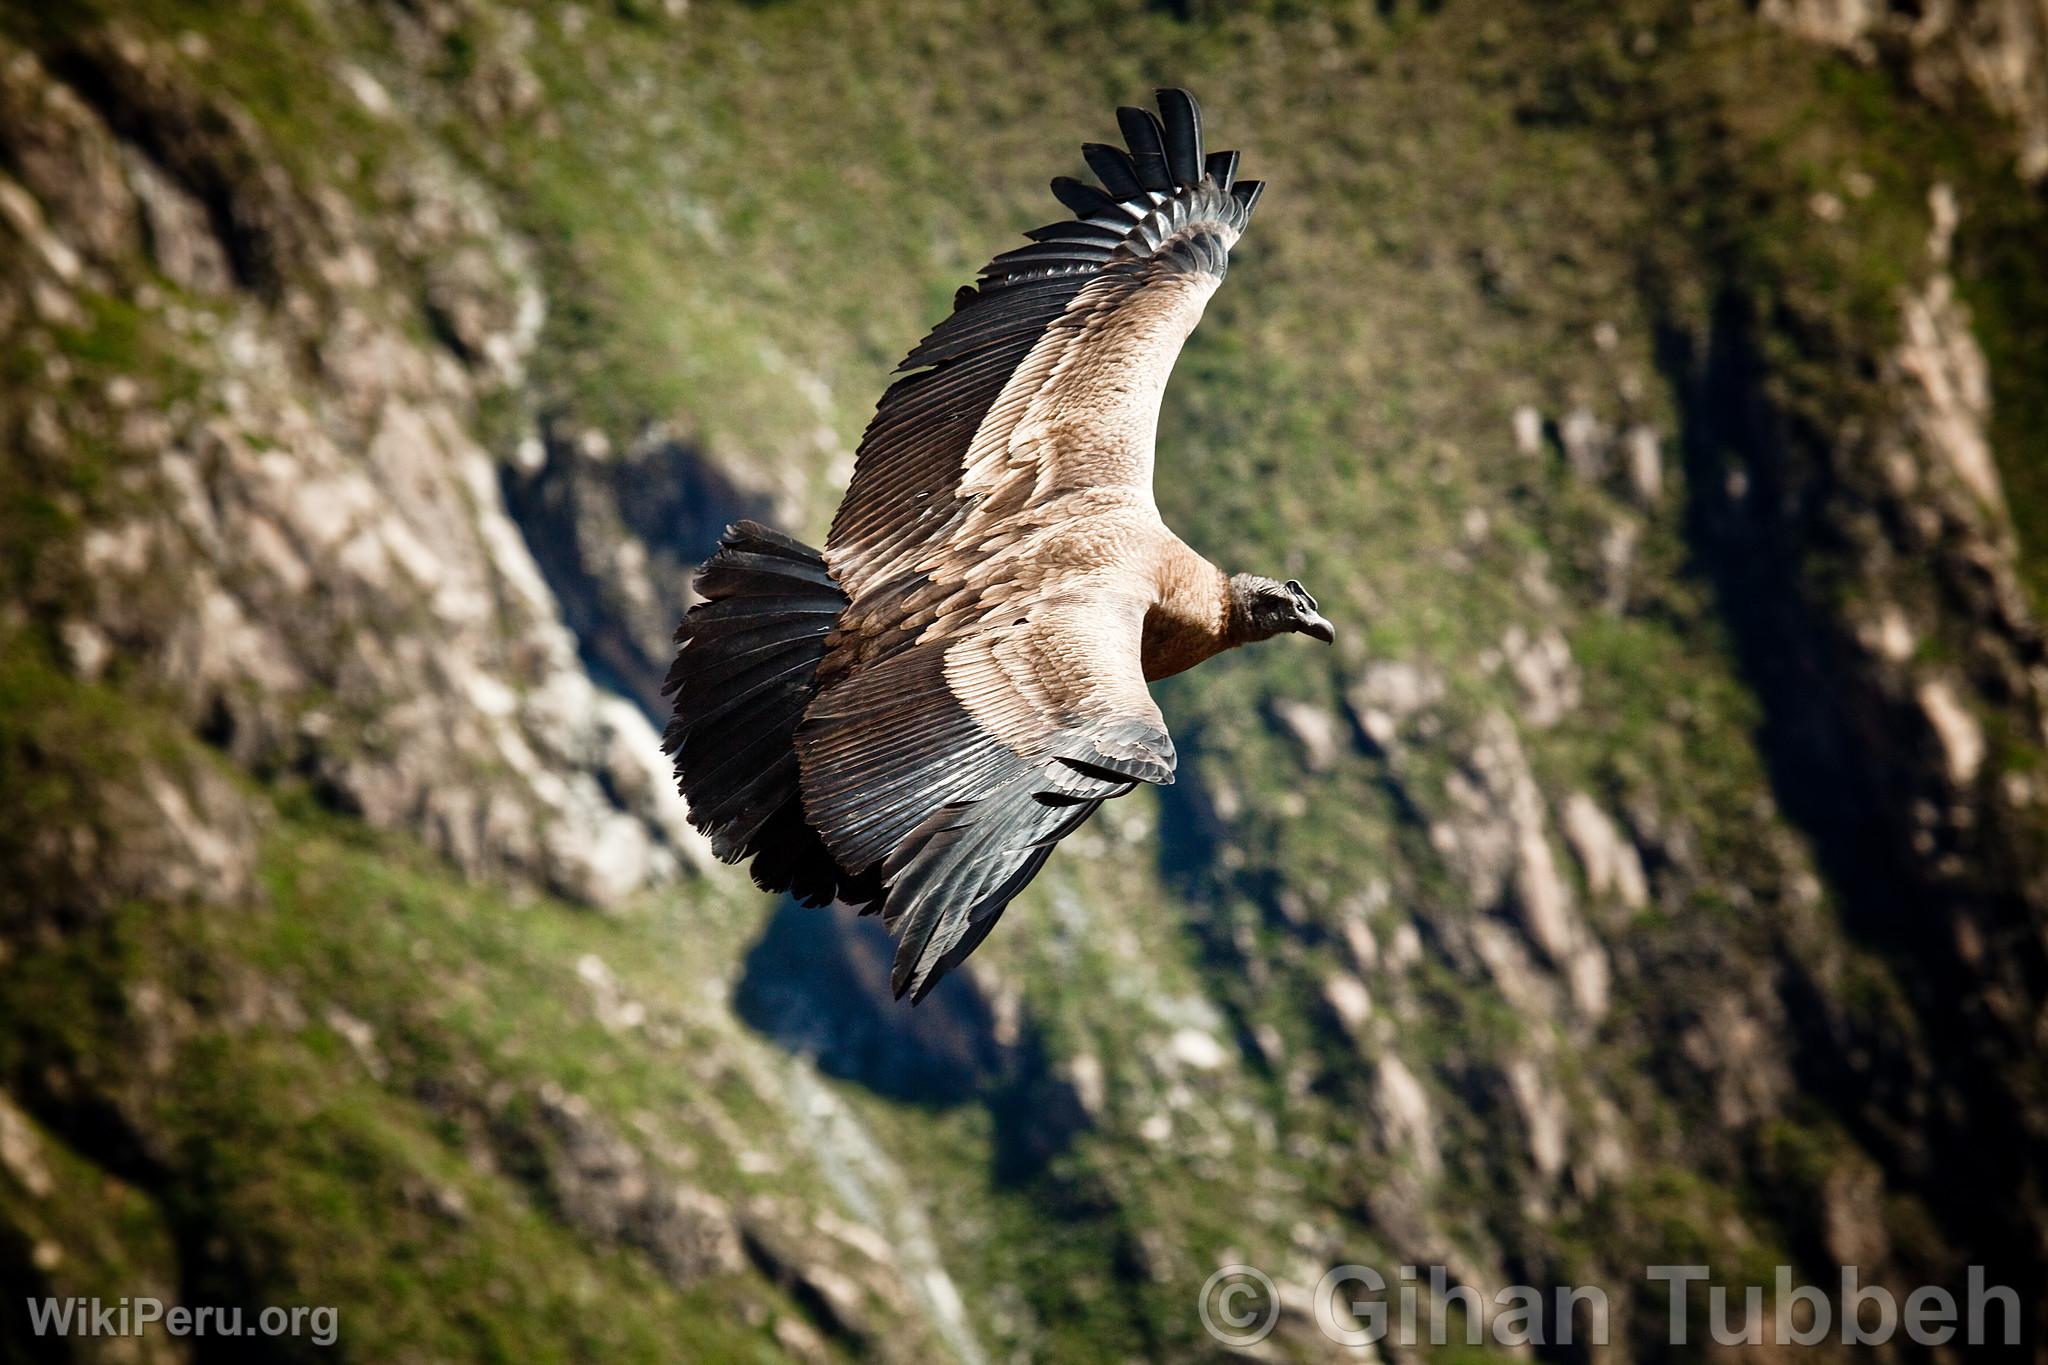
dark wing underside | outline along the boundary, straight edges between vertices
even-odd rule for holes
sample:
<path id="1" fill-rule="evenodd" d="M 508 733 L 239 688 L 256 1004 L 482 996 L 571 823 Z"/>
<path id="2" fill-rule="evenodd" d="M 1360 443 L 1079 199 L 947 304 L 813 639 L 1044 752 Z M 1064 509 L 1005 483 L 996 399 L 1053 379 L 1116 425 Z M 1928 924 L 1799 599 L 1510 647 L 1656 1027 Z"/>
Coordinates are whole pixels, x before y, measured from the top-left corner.
<path id="1" fill-rule="evenodd" d="M 1143 685 L 1136 658 L 1142 603 L 1090 600 L 1113 613 L 1130 640 L 1130 659 L 1086 659 L 1077 666 L 1103 681 L 1087 707 L 1053 722 L 1026 696 L 1058 683 L 1036 675 L 1032 661 L 1052 658 L 1046 641 L 1077 642 L 1051 611 L 1047 624 L 906 648 L 825 693 L 810 709 L 796 739 L 806 775 L 806 815 L 842 868 L 866 873 L 878 868 L 886 891 L 875 905 L 899 940 L 892 985 L 918 999 L 980 942 L 1004 907 L 1037 872 L 1054 843 L 1085 821 L 1103 801 L 1130 791 L 1139 781 L 1170 782 L 1175 758 L 1171 740 Z M 1003 721 L 991 704 L 1013 711 L 1021 728 L 1037 732 L 1036 743 L 1006 744 L 988 720 Z"/>
<path id="2" fill-rule="evenodd" d="M 1084 155 L 1103 185 L 1056 179 L 1052 190 L 1076 217 L 1031 232 L 1032 244 L 998 256 L 956 300 L 955 311 L 911 352 L 869 426 L 825 551 L 835 580 L 852 597 L 797 738 L 805 815 L 841 867 L 855 877 L 879 872 L 885 891 L 874 905 L 900 938 L 893 987 L 918 999 L 980 943 L 1005 906 L 1036 874 L 1053 846 L 1108 799 L 1173 776 L 1174 749 L 1144 683 L 1138 650 L 1151 587 L 1142 567 L 1035 556 L 1033 534 L 1048 531 L 1047 499 L 1069 489 L 1142 489 L 1149 510 L 1153 427 L 1166 377 L 1258 199 L 1259 183 L 1235 180 L 1236 153 L 1203 154 L 1198 109 L 1183 91 L 1160 91 L 1163 120 L 1144 110 L 1118 111 L 1128 149 L 1091 143 Z"/>

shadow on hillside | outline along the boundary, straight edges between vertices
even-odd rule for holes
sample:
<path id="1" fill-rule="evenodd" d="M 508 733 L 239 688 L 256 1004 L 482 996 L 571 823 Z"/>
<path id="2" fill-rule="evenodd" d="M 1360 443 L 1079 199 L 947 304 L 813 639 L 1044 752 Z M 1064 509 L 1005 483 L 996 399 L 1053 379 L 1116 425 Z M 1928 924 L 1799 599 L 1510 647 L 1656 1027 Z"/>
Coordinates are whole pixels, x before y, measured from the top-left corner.
<path id="1" fill-rule="evenodd" d="M 1801 1088 L 1839 1117 L 1903 1188 L 1918 1189 L 1956 1247 L 2037 1304 L 2045 1277 L 2037 1229 L 2029 1223 L 2029 1201 L 2016 1198 L 2048 1159 L 2024 1124 L 2028 1046 L 1986 1012 L 1986 970 L 1957 956 L 1957 920 L 1967 920 L 2018 946 L 2030 916 L 2009 879 L 1944 876 L 1943 864 L 1997 868 L 1993 848 L 1928 848 L 1914 812 L 1945 798 L 1931 772 L 1924 724 L 1864 657 L 1825 590 L 1832 557 L 1848 552 L 1839 519 L 1886 511 L 1856 480 L 1866 476 L 1833 447 L 1834 434 L 1811 429 L 1770 401 L 1771 373 L 1748 302 L 1731 293 L 1718 303 L 1706 338 L 1668 327 L 1660 339 L 1660 360 L 1681 402 L 1687 490 L 1686 532 L 1698 566 L 1712 583 L 1744 674 L 1764 708 L 1757 739 L 1780 808 L 1808 837 L 1849 932 L 1888 960 L 1913 1017 L 1906 1027 L 1863 1018 L 1839 998 L 1838 984 L 1811 979 L 1788 952 L 1779 984 L 1797 1033 Z M 2038 1001 L 2040 974 L 2023 947 L 1998 977 Z M 1943 837 L 1983 839 L 1982 831 Z"/>
<path id="2" fill-rule="evenodd" d="M 576 638 L 585 664 L 597 682 L 635 700 L 661 725 L 667 710 L 658 692 L 671 660 L 673 627 L 692 600 L 691 585 L 697 566 L 712 553 L 723 527 L 742 518 L 773 521 L 767 500 L 742 488 L 698 448 L 673 437 L 652 437 L 616 453 L 546 421 L 541 464 L 527 471 L 502 466 L 501 485 L 508 506 Z"/>
<path id="3" fill-rule="evenodd" d="M 793 1053 L 809 1057 L 826 1074 L 899 1102 L 938 1107 L 982 1103 L 993 1117 L 993 1173 L 1000 1184 L 1030 1181 L 1090 1123 L 1073 1086 L 1053 1073 L 1038 1028 L 1027 1020 L 1006 1029 L 969 972 L 954 973 L 916 1007 L 892 998 L 888 984 L 894 943 L 875 917 L 858 917 L 842 907 L 811 909 L 784 900 L 749 953 L 733 1001 L 740 1019 Z"/>
<path id="4" fill-rule="evenodd" d="M 854 1082 L 892 1100 L 944 1106 L 971 1102 L 997 1082 L 1005 1066 L 1004 1050 L 996 1040 L 993 1011 L 970 977 L 959 976 L 942 983 L 925 1002 L 913 1008 L 891 998 L 888 981 L 893 942 L 875 917 L 857 917 L 842 908 L 807 908 L 785 900 L 747 956 L 733 1001 L 740 1018 L 791 1051 L 811 1056 L 826 1074 Z"/>

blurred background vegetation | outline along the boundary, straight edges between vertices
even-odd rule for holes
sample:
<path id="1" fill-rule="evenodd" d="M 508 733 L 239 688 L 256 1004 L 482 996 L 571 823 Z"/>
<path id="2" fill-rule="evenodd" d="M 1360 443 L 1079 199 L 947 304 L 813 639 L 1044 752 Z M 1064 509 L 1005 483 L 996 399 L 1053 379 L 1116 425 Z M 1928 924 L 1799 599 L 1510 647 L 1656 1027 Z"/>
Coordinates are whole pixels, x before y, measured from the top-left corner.
<path id="1" fill-rule="evenodd" d="M 1673 1359 L 1644 1264 L 1706 1262 L 1720 1283 L 1829 1282 L 1842 1262 L 1903 1291 L 1983 1264 L 2026 1303 L 2032 1359 L 2048 1344 L 2048 880 L 2041 613 L 2048 562 L 2048 10 L 2031 0 L 1268 3 L 330 0 L 18 0 L 0 16 L 0 1206 L 0 1345 L 8 1359 L 1185 1360 L 1220 1354 L 1194 1310 L 1212 1268 L 1250 1261 L 1284 1287 L 1270 1359 L 1334 1359 L 1305 1298 L 1327 1264 L 1445 1265 L 1458 1283 L 1607 1284 L 1617 1339 L 1553 1358 Z M 820 538 L 887 372 L 983 261 L 1056 212 L 1043 185 L 1159 83 L 1186 84 L 1269 193 L 1167 395 L 1157 492 L 1169 523 L 1221 565 L 1302 577 L 1340 628 L 1337 650 L 1276 646 L 1215 662 L 1160 689 L 1184 759 L 1178 786 L 1116 803 L 1062 850 L 971 966 L 914 1013 L 887 1001 L 885 944 L 843 914 L 777 905 L 707 857 L 666 789 L 656 689 L 693 564 L 737 514 Z M 19 1314 L 24 1293 L 339 1307 L 340 1343 L 40 1340 Z"/>

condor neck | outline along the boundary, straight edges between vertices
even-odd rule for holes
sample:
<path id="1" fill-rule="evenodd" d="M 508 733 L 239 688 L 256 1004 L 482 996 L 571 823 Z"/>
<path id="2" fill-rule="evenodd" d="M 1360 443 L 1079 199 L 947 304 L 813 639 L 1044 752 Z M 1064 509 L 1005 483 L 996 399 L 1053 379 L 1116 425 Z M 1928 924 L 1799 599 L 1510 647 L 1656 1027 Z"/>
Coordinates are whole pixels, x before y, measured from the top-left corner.
<path id="1" fill-rule="evenodd" d="M 1191 551 L 1163 576 L 1161 596 L 1146 616 L 1142 644 L 1142 660 L 1146 679 L 1152 680 L 1177 674 L 1241 642 L 1232 636 L 1230 629 L 1234 614 L 1228 577 Z"/>

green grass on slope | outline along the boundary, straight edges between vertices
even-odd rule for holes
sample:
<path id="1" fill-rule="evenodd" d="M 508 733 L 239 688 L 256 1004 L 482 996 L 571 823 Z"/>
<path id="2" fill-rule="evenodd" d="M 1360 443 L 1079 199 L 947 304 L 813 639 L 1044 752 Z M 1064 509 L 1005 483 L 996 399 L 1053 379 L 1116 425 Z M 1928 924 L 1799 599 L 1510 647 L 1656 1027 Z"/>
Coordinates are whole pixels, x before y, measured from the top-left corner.
<path id="1" fill-rule="evenodd" d="M 1988 434 L 2020 543 L 2021 563 L 2039 610 L 2048 610 L 2048 459 L 2041 450 L 2048 419 L 2048 312 L 2048 195 L 2019 196 L 1985 174 L 1977 178 L 1964 202 L 1966 215 L 1957 246 L 1962 294 L 1970 312 L 1973 331 L 1983 349 L 1990 372 L 1992 408 Z"/>
<path id="2" fill-rule="evenodd" d="M 338 1306 L 343 1354 L 357 1360 L 552 1360 L 773 1357 L 758 1283 L 724 1276 L 678 1291 L 637 1251 L 592 1247 L 491 1146 L 492 1124 L 510 1124 L 545 1084 L 582 1096 L 622 1131 L 633 1113 L 686 1114 L 703 1099 L 685 1058 L 705 1050 L 688 1021 L 620 1036 L 597 1023 L 576 964 L 590 954 L 634 967 L 629 980 L 692 993 L 704 963 L 666 945 L 688 944 L 677 907 L 660 911 L 660 927 L 458 884 L 421 851 L 322 815 L 285 809 L 267 816 L 258 902 L 238 907 L 126 903 L 60 937 L 17 941 L 0 982 L 0 1075 L 36 1094 L 51 1084 L 110 1096 L 149 1155 L 124 1186 L 64 1147 L 121 1163 L 121 1135 L 101 1121 L 42 1140 L 55 1191 L 0 1187 L 11 1227 L 64 1253 L 47 1277 L 55 1292 L 184 1291 L 187 1301 Z M 84 769 L 134 758 L 104 722 L 115 701 L 34 665 L 15 638 L 1 674 L 11 823 L 32 812 L 39 830 L 61 830 L 84 813 L 60 783 L 16 785 L 23 743 L 77 742 L 65 761 Z M 729 1195 L 741 1187 L 732 1151 L 706 1141 L 681 1179 Z M 169 1263 L 164 1228 L 173 1229 L 185 1263 Z M 677 1123 L 671 1137 L 681 1147 L 700 1135 Z"/>
<path id="3" fill-rule="evenodd" d="M 1205 100 L 1211 138 L 1272 187 L 1168 393 L 1158 495 L 1169 522 L 1222 564 L 1303 577 L 1342 631 L 1334 652 L 1290 640 L 1212 664 L 1162 690 L 1194 783 L 1231 784 L 1241 811 L 1190 866 L 1144 867 L 1153 835 L 1064 850 L 984 950 L 1057 1055 L 1099 1054 L 1109 1083 L 1103 1121 L 1021 1189 L 990 1181 L 991 1116 L 853 1100 L 936 1197 L 946 1258 L 989 1336 L 1053 1358 L 1198 1347 L 1191 1293 L 1225 1248 L 1283 1256 L 1304 1218 L 1327 1220 L 1363 1255 L 1380 1249 L 1362 1198 L 1390 1174 L 1359 1153 L 1368 1054 L 1316 1013 L 1319 978 L 1346 963 L 1332 925 L 1361 887 L 1387 880 L 1374 932 L 1471 914 L 1424 827 L 1480 719 L 1526 703 L 1494 655 L 1511 625 L 1559 624 L 1583 678 L 1579 717 L 1523 736 L 1546 796 L 1585 789 L 1611 810 L 1649 804 L 1707 869 L 1690 898 L 1603 927 L 1634 959 L 1606 1027 L 1572 1043 L 1573 1064 L 1629 1104 L 1646 1153 L 1637 1176 L 1536 1230 L 1521 1226 L 1521 1133 L 1458 1088 L 1533 1042 L 1493 987 L 1432 957 L 1388 1033 L 1457 1126 L 1439 1214 L 1460 1236 L 1595 1270 L 1668 1242 L 1732 1264 L 1759 1248 L 1722 1230 L 1764 1202 L 1685 1169 L 1708 1102 L 1650 1085 L 1659 1005 L 1714 997 L 1718 973 L 1779 951 L 1787 861 L 1753 736 L 1760 719 L 1685 542 L 1686 472 L 1654 330 L 1726 284 L 1773 287 L 1880 350 L 1921 264 L 1928 164 L 1958 175 L 1971 202 L 2005 205 L 1976 156 L 1905 113 L 1883 83 L 1728 9 L 1697 32 L 1672 18 L 1694 6 L 1202 6 L 1192 23 L 1136 2 L 693 5 L 479 6 L 456 15 L 423 59 L 398 54 L 393 10 L 147 0 L 123 22 L 211 35 L 218 79 L 260 119 L 298 175 L 362 195 L 401 137 L 353 107 L 333 75 L 344 59 L 384 81 L 422 138 L 450 149 L 536 247 L 551 306 L 524 409 L 626 439 L 665 421 L 790 500 L 815 535 L 886 372 L 985 259 L 1058 211 L 1043 186 L 1152 84 L 1186 83 Z M 460 886 L 413 852 L 286 804 L 265 845 L 267 909 L 230 918 L 134 907 L 75 948 L 70 977 L 108 989 L 152 973 L 226 995 L 250 981 L 295 1000 L 306 1022 L 194 1039 L 162 1121 L 215 1176 L 181 1217 L 249 1217 L 274 1284 L 391 1304 L 388 1346 L 413 1333 L 445 1355 L 649 1348 L 681 1314 L 711 1322 L 718 1351 L 762 1345 L 717 1287 L 675 1296 L 629 1254 L 594 1255 L 464 1155 L 468 1120 L 427 1100 L 446 1076 L 571 1087 L 612 1112 L 686 1116 L 712 1095 L 758 1125 L 746 1090 L 609 1035 L 572 1007 L 582 952 L 647 985 L 705 969 L 680 949 L 737 881 L 615 924 Z M 1315 775 L 1265 718 L 1277 695 L 1341 710 L 1343 685 L 1376 659 L 1417 661 L 1446 674 L 1445 736 L 1400 773 L 1355 752 Z M 1999 385 L 1998 434 L 2024 536 L 2041 518 L 2028 346 L 2039 313 L 2026 210 L 2004 207 L 1964 261 Z M 1667 487 L 1654 508 L 1514 449 L 1509 414 L 1523 403 L 1659 432 Z M 1282 1059 L 1189 1084 L 1164 1146 L 1139 1130 L 1169 1103 L 1150 1066 L 1176 1001 L 1206 996 L 1283 1043 Z M 331 1005 L 371 1024 L 391 1079 L 377 1084 L 322 1013 Z M 1861 401 L 1822 367 L 1788 377 L 1819 414 Z M 469 1222 L 451 1227 L 406 1202 L 421 1181 L 461 1191 Z M 539 99 L 486 117 L 472 97 L 530 69 Z M 39 486 L 6 513 L 66 531 L 76 514 Z M 714 1145 L 698 1176 L 723 1193 L 749 1182 Z M 1618 593 L 1602 549 L 1618 526 L 1637 538 Z M 10 1002 L 104 1027 L 79 999 Z M 1810 212 L 1820 190 L 1849 203 L 1840 227 Z M 119 705 L 79 690 L 65 708 Z M 1155 824 L 1178 808 L 1130 803 Z"/>

